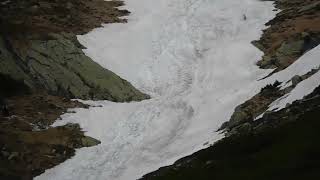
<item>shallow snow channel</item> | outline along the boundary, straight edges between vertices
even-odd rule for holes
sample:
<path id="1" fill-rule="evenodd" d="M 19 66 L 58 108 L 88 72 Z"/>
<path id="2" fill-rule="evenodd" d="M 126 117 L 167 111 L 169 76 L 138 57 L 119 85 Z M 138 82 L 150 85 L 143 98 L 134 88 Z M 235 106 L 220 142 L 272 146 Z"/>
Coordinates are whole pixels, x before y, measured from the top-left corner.
<path id="1" fill-rule="evenodd" d="M 263 2 L 256 0 L 126 0 L 125 9 L 132 11 L 127 24 L 109 24 L 94 30 L 88 34 L 78 38 L 87 47 L 86 54 L 106 68 L 111 70 L 130 82 L 140 90 L 151 95 L 152 99 L 140 102 L 124 103 L 116 103 L 105 101 L 89 103 L 103 105 L 103 107 L 84 109 L 78 109 L 76 114 L 65 114 L 62 121 L 58 121 L 55 125 L 60 125 L 70 122 L 79 123 L 89 135 L 103 141 L 100 146 L 77 149 L 76 156 L 56 167 L 47 171 L 35 179 L 84 180 L 124 180 L 135 179 L 162 166 L 167 165 L 184 156 L 203 148 L 204 143 L 217 141 L 223 136 L 215 132 L 220 125 L 229 119 L 235 107 L 258 92 L 267 82 L 256 81 L 266 75 L 271 71 L 259 70 L 255 63 L 262 56 L 261 52 L 249 43 L 253 40 L 258 39 L 265 23 L 275 15 L 273 10 L 272 2 Z"/>

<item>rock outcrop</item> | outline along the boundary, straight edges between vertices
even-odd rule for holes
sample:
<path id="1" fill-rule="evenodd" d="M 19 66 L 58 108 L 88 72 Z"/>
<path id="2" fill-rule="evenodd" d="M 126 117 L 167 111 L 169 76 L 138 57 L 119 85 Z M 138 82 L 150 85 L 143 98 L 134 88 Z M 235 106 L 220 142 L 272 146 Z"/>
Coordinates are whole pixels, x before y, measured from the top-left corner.
<path id="1" fill-rule="evenodd" d="M 36 90 L 39 88 L 47 91 L 51 94 L 63 96 L 70 98 L 91 99 L 105 99 L 113 101 L 122 101 L 142 100 L 149 97 L 135 89 L 129 82 L 122 79 L 112 72 L 103 68 L 85 55 L 82 51 L 80 44 L 76 39 L 74 35 L 65 33 L 57 34 L 48 34 L 46 38 L 39 39 L 31 36 L 20 39 L 8 38 L 4 36 L 0 37 L 0 73 L 13 79 L 19 82 L 23 82 L 30 90 Z"/>
<path id="2" fill-rule="evenodd" d="M 287 67 L 291 64 L 306 52 L 320 44 L 320 10 L 319 12 L 320 4 L 318 0 L 307 0 L 303 1 L 299 0 L 276 0 L 276 7 L 281 9 L 281 12 L 277 14 L 277 17 L 267 23 L 270 27 L 265 30 L 260 40 L 253 42 L 254 45 L 265 53 L 262 59 L 256 64 L 262 68 L 275 69 L 275 72 L 279 71 Z"/>
<path id="3" fill-rule="evenodd" d="M 119 16 L 127 15 L 129 12 L 125 10 L 118 10 L 116 7 L 124 4 L 120 1 L 110 1 L 106 2 L 101 0 L 83 1 L 69 0 L 65 1 L 59 0 L 54 1 L 44 0 L 39 0 L 23 1 L 13 0 L 0 4 L 0 23 L 1 27 L 0 34 L 0 75 L 7 77 L 13 81 L 24 85 L 29 91 L 34 92 L 39 89 L 45 90 L 50 94 L 62 96 L 69 98 L 109 100 L 118 102 L 143 100 L 148 98 L 148 96 L 140 92 L 129 83 L 110 71 L 105 69 L 98 64 L 94 62 L 82 52 L 83 47 L 77 40 L 76 35 L 85 33 L 96 27 L 101 26 L 101 23 L 120 22 L 126 22 L 125 18 L 120 20 Z M 8 94 L 4 92 L 4 97 Z"/>

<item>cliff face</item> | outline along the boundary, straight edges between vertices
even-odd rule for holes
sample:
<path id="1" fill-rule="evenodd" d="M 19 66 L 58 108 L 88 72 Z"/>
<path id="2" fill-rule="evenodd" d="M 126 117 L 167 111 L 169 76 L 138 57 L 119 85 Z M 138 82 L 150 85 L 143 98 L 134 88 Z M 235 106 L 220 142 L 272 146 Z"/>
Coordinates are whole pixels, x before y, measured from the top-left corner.
<path id="1" fill-rule="evenodd" d="M 11 1 L 0 6 L 1 12 L 0 58 L 0 74 L 18 82 L 22 83 L 31 91 L 42 89 L 53 95 L 58 95 L 70 98 L 91 99 L 104 99 L 114 101 L 121 101 L 142 100 L 148 98 L 148 96 L 140 92 L 129 83 L 110 71 L 103 68 L 98 64 L 94 62 L 82 52 L 83 47 L 77 40 L 76 35 L 84 33 L 101 24 L 107 22 L 126 22 L 118 18 L 118 16 L 128 14 L 128 11 L 114 9 L 123 3 L 120 2 L 105 2 L 97 0 L 91 1 L 51 1 L 41 0 L 39 1 Z"/>

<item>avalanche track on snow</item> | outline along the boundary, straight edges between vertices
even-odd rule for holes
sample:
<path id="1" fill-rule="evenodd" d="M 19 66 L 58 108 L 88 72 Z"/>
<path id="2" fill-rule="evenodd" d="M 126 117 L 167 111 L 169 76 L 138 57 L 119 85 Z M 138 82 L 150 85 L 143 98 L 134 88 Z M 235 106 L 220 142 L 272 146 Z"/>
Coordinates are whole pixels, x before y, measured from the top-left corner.
<path id="1" fill-rule="evenodd" d="M 88 135 L 101 140 L 102 144 L 94 147 L 77 149 L 75 157 L 47 171 L 35 179 L 84 180 L 123 180 L 136 179 L 149 172 L 205 147 L 204 142 L 214 142 L 224 136 L 215 132 L 221 124 L 229 119 L 235 107 L 259 92 L 260 88 L 273 80 L 257 81 L 268 74 L 271 70 L 261 70 L 255 64 L 263 54 L 250 43 L 261 35 L 261 30 L 265 28 L 264 24 L 275 15 L 272 2 L 252 0 L 127 0 L 125 8 L 132 12 L 126 24 L 108 24 L 96 29 L 86 35 L 78 37 L 81 43 L 87 47 L 86 54 L 104 67 L 111 70 L 130 82 L 140 90 L 152 96 L 152 99 L 140 102 L 122 103 L 116 103 L 107 101 L 87 102 L 93 104 L 103 106 L 86 109 L 76 109 L 76 114 L 65 114 L 62 121 L 56 121 L 55 126 L 70 122 L 79 123 Z"/>

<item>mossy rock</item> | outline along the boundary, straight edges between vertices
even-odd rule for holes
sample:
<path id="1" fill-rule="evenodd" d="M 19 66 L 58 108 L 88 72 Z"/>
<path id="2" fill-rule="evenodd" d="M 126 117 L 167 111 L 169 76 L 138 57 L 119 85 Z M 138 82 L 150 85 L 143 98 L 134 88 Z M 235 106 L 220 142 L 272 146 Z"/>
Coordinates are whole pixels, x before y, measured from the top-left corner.
<path id="1" fill-rule="evenodd" d="M 101 142 L 101 141 L 98 140 L 88 136 L 83 136 L 85 137 L 81 138 L 81 142 L 83 147 L 88 147 L 95 146 L 102 143 Z"/>

